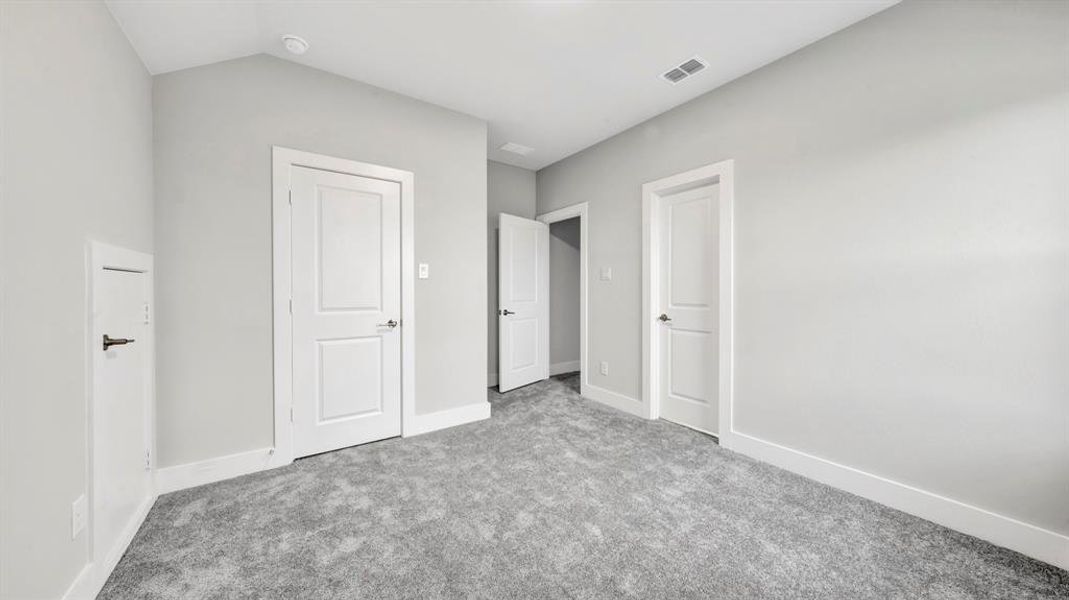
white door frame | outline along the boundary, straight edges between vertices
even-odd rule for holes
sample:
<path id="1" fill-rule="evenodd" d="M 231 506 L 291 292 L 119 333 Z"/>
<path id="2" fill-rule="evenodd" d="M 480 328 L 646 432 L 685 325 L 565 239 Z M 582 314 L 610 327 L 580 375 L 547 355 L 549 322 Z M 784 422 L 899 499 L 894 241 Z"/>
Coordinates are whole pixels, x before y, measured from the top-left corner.
<path id="1" fill-rule="evenodd" d="M 536 220 L 550 225 L 556 222 L 578 217 L 580 221 L 580 366 L 580 395 L 588 396 L 588 366 L 587 357 L 588 339 L 587 330 L 588 302 L 587 298 L 588 274 L 588 202 L 583 202 L 536 216 Z M 548 321 L 549 327 L 552 327 L 552 322 Z"/>
<path id="2" fill-rule="evenodd" d="M 656 316 L 662 312 L 658 291 L 661 277 L 660 242 L 662 199 L 675 193 L 718 183 L 719 229 L 719 308 L 718 322 L 719 344 L 718 435 L 721 445 L 730 447 L 733 428 L 733 335 L 734 315 L 733 308 L 734 286 L 733 238 L 734 228 L 733 160 L 726 160 L 644 184 L 642 188 L 643 206 L 643 314 L 642 338 L 643 400 L 648 412 L 647 417 L 655 420 L 660 414 L 660 346 Z"/>
<path id="3" fill-rule="evenodd" d="M 401 402 L 402 436 L 415 435 L 415 284 L 414 249 L 414 173 L 403 170 L 274 146 L 272 152 L 273 298 L 274 361 L 274 449 L 269 461 L 269 468 L 291 463 L 294 458 L 292 415 L 292 328 L 291 295 L 292 286 L 291 255 L 290 172 L 292 166 L 304 167 L 374 179 L 397 182 L 401 189 L 401 340 L 402 361 Z"/>
<path id="4" fill-rule="evenodd" d="M 100 273 L 105 269 L 141 273 L 148 278 L 146 296 L 150 313 L 144 334 L 138 336 L 137 343 L 145 349 L 146 362 L 145 395 L 149 399 L 145 420 L 145 425 L 150 445 L 147 468 L 154 470 L 157 454 L 155 376 L 155 346 L 154 259 L 152 255 L 90 240 L 87 244 L 87 312 L 86 345 L 87 377 L 86 383 L 87 445 L 86 483 L 87 491 L 87 520 L 85 529 L 89 551 L 89 585 L 92 595 L 98 593 L 117 564 L 156 500 L 155 481 L 150 484 L 151 494 L 138 510 L 136 518 L 122 535 L 116 548 L 101 548 L 96 529 L 98 524 L 96 495 L 98 487 L 95 446 L 100 435 L 96 404 L 95 384 L 102 354 L 96 324 L 96 301 L 99 295 Z"/>

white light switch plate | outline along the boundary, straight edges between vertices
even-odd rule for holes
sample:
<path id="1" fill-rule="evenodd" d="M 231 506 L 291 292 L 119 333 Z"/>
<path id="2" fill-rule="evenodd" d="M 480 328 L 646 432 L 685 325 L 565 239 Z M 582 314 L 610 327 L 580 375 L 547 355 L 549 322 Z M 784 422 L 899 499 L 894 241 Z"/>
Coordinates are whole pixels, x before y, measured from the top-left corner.
<path id="1" fill-rule="evenodd" d="M 419 263 L 418 268 L 418 279 L 429 279 L 429 263 Z"/>
<path id="2" fill-rule="evenodd" d="M 612 267 L 602 267 L 600 270 L 600 280 L 605 281 L 612 281 Z"/>

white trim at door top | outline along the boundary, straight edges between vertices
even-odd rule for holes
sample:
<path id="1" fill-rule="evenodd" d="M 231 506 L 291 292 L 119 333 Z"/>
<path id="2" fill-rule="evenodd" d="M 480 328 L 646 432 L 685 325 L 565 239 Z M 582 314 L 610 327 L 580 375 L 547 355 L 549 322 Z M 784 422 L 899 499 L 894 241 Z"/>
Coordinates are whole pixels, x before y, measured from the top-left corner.
<path id="1" fill-rule="evenodd" d="M 734 228 L 733 159 L 720 162 L 647 183 L 642 186 L 643 208 L 643 318 L 642 335 L 643 403 L 647 410 L 647 417 L 653 419 L 659 418 L 659 363 L 658 323 L 655 316 L 661 312 L 658 295 L 660 276 L 660 213 L 658 209 L 663 198 L 680 192 L 718 183 L 719 231 L 719 360 L 718 364 L 719 380 L 718 396 L 719 440 L 722 446 L 730 448 L 733 442 L 733 370 L 734 281 L 733 238 Z"/>
<path id="2" fill-rule="evenodd" d="M 292 398 L 292 377 L 291 250 L 290 173 L 292 167 L 297 166 L 400 183 L 401 189 L 401 266 L 402 436 L 416 435 L 415 400 L 415 327 L 414 210 L 414 173 L 403 170 L 274 146 L 272 150 L 273 297 L 274 359 L 274 448 L 268 460 L 268 468 L 291 463 L 294 457 L 293 431 L 291 418 Z"/>

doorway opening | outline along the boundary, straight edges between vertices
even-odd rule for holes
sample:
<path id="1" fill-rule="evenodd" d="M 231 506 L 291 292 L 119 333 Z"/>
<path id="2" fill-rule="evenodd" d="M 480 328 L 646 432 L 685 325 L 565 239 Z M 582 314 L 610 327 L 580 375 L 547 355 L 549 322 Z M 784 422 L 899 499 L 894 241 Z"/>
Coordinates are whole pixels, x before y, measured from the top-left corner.
<path id="1" fill-rule="evenodd" d="M 550 297 L 549 376 L 562 378 L 570 384 L 574 382 L 574 389 L 578 392 L 578 381 L 581 377 L 579 321 L 581 307 L 579 289 L 581 280 L 579 271 L 581 242 L 580 235 L 580 217 L 574 217 L 549 224 L 549 245 L 550 267 L 549 290 Z"/>
<path id="2" fill-rule="evenodd" d="M 498 391 L 502 393 L 558 375 L 576 373 L 575 382 L 576 392 L 587 395 L 587 264 L 587 203 L 582 203 L 541 215 L 533 220 L 503 213 L 499 214 L 498 283 Z"/>
<path id="3" fill-rule="evenodd" d="M 587 326 L 588 242 L 588 203 L 580 203 L 538 216 L 537 220 L 549 226 L 550 283 L 549 356 L 550 365 L 549 376 L 561 376 L 575 382 L 577 392 L 584 396 L 588 395 Z"/>

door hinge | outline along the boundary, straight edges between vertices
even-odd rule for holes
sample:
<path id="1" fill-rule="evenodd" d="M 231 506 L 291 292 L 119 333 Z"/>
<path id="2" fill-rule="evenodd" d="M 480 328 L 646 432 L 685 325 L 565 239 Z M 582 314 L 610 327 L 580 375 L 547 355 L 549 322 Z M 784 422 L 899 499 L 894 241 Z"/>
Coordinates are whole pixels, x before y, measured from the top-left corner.
<path id="1" fill-rule="evenodd" d="M 290 418 L 291 424 L 294 420 L 294 417 L 293 408 L 291 405 L 290 410 Z"/>
<path id="2" fill-rule="evenodd" d="M 289 190 L 288 193 L 288 202 L 292 207 L 292 190 Z"/>
<path id="3" fill-rule="evenodd" d="M 151 457 L 150 450 L 146 450 L 145 455 L 145 470 L 151 470 Z"/>
<path id="4" fill-rule="evenodd" d="M 148 303 L 143 303 L 143 324 L 150 324 L 150 309 Z"/>
<path id="5" fill-rule="evenodd" d="M 289 308 L 289 312 L 292 316 L 293 312 L 293 303 L 292 299 L 289 299 L 288 304 Z"/>

